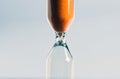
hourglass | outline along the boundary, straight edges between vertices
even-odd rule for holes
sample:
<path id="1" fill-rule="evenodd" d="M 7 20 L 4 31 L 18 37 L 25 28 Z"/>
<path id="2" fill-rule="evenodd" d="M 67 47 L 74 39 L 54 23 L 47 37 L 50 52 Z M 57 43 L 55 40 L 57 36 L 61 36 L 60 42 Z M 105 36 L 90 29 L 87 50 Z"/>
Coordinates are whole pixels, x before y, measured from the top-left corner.
<path id="1" fill-rule="evenodd" d="M 47 55 L 46 66 L 46 79 L 72 79 L 73 77 L 73 58 L 68 47 L 66 43 L 66 32 L 69 27 L 72 20 L 73 20 L 74 14 L 74 0 L 48 0 L 48 9 L 47 7 L 48 13 L 48 19 L 54 30 L 56 35 L 56 39 L 55 43 L 52 48 L 48 56 Z"/>

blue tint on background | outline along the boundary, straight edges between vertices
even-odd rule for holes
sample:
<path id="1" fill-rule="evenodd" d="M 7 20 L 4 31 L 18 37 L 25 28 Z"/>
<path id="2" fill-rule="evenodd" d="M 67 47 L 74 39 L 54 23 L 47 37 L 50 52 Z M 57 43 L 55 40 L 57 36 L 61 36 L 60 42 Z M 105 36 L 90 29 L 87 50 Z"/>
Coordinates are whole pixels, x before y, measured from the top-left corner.
<path id="1" fill-rule="evenodd" d="M 55 40 L 55 35 L 48 22 L 46 16 L 46 0 L 0 0 L 0 78 L 3 79 L 13 78 L 17 79 L 31 78 L 35 78 L 39 79 L 45 77 L 45 60 L 48 53 L 51 48 L 52 47 Z M 119 79 L 120 77 L 120 49 L 119 51 L 120 45 L 120 30 L 119 32 L 120 26 L 120 1 L 118 0 L 99 0 L 101 1 L 95 0 L 75 0 L 75 18 L 68 32 L 67 42 L 74 58 L 75 64 L 75 78 L 78 79 Z"/>

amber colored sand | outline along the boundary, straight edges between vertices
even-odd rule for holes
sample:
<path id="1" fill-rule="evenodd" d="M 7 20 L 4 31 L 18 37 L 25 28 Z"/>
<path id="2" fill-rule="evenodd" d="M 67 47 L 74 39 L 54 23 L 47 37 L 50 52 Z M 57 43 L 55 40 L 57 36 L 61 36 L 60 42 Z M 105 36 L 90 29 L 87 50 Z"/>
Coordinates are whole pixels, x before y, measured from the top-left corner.
<path id="1" fill-rule="evenodd" d="M 67 30 L 69 26 L 69 23 L 70 25 L 72 18 L 73 20 L 74 12 L 74 0 L 48 0 L 48 18 L 51 24 L 55 31 L 59 32 L 63 32 Z"/>

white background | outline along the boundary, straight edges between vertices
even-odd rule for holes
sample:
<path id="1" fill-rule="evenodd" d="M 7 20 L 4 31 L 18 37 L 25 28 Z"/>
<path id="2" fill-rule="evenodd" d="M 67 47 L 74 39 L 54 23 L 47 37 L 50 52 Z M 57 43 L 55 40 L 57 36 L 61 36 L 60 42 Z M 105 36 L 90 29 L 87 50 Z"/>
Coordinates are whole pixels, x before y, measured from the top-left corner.
<path id="1" fill-rule="evenodd" d="M 75 18 L 73 23 L 68 31 L 68 44 L 71 50 L 75 63 L 75 78 L 82 79 L 120 79 L 120 0 L 75 0 Z M 45 59 L 54 42 L 54 32 L 48 22 L 46 16 L 46 0 L 0 0 L 0 78 L 13 77 L 39 77 L 44 78 L 45 76 Z"/>

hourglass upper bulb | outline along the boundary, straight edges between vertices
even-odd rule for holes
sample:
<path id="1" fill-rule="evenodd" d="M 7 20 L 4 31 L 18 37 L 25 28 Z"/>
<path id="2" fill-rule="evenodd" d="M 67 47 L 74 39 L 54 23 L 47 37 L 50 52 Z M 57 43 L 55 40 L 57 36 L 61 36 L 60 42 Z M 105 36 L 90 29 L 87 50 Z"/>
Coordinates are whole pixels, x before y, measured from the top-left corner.
<path id="1" fill-rule="evenodd" d="M 48 0 L 48 19 L 53 28 L 56 32 L 65 32 L 69 27 L 74 16 L 74 0 Z"/>

